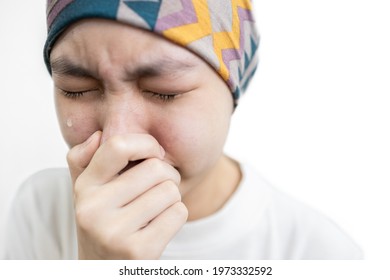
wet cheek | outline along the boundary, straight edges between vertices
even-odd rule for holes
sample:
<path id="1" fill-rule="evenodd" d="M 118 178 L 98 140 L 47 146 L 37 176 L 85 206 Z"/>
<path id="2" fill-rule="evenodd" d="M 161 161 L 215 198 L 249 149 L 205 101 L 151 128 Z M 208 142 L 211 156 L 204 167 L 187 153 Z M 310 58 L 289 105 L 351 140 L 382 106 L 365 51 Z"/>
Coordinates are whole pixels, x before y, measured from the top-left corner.
<path id="1" fill-rule="evenodd" d="M 85 106 L 85 104 L 80 104 L 76 103 L 72 100 L 68 100 L 59 94 L 55 94 L 55 101 L 57 117 L 60 129 L 63 137 L 65 141 L 70 148 L 85 141 L 91 135 L 96 131 L 99 130 L 98 122 L 97 120 L 99 115 L 96 112 L 95 108 L 92 106 Z"/>
<path id="2" fill-rule="evenodd" d="M 68 118 L 66 122 L 67 127 L 70 128 L 74 125 L 73 124 L 72 118 Z"/>
<path id="3" fill-rule="evenodd" d="M 68 116 L 60 121 L 60 125 L 63 137 L 65 141 L 68 145 L 70 147 L 80 144 L 86 140 L 92 134 L 99 129 L 94 120 L 89 118 L 73 116 Z"/>

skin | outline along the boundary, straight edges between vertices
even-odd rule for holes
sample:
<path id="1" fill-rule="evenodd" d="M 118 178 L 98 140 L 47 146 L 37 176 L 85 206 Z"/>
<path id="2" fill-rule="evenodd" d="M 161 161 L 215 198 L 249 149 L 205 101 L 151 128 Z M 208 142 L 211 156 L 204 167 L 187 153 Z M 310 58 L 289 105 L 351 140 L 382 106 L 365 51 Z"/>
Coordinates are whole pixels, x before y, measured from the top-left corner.
<path id="1" fill-rule="evenodd" d="M 208 64 L 186 49 L 176 45 L 152 33 L 113 21 L 88 19 L 76 23 L 67 29 L 56 43 L 51 53 L 52 76 L 54 81 L 56 109 L 63 137 L 70 148 L 68 162 L 73 182 L 79 253 L 80 259 L 158 259 L 166 246 L 187 220 L 195 220 L 212 214 L 222 207 L 232 194 L 240 181 L 240 169 L 238 164 L 224 155 L 222 150 L 227 136 L 233 107 L 232 96 L 226 84 Z"/>

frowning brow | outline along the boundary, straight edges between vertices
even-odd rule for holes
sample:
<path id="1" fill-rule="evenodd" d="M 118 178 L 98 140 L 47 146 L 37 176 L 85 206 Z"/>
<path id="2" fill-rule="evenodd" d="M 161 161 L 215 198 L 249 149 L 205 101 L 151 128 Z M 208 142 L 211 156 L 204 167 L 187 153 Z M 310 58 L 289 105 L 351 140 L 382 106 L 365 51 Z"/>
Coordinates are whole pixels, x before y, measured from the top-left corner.
<path id="1" fill-rule="evenodd" d="M 131 80 L 140 77 L 154 77 L 166 75 L 174 75 L 181 72 L 195 67 L 196 64 L 185 61 L 177 60 L 166 58 L 160 58 L 160 59 L 143 64 L 135 68 L 127 68 L 126 73 L 127 79 Z"/>
<path id="2" fill-rule="evenodd" d="M 52 73 L 58 75 L 71 76 L 81 78 L 95 78 L 96 76 L 88 70 L 74 63 L 68 59 L 60 57 L 56 59 L 51 62 L 51 67 Z"/>
<path id="3" fill-rule="evenodd" d="M 125 68 L 125 72 L 124 77 L 125 80 L 133 80 L 142 77 L 154 77 L 168 75 L 175 75 L 184 71 L 195 67 L 196 65 L 192 62 L 178 60 L 166 58 L 159 58 L 159 59 L 147 63 L 141 64 L 136 67 L 129 66 Z M 93 71 L 88 70 L 68 59 L 63 57 L 55 59 L 51 62 L 52 73 L 58 75 L 71 76 L 79 78 L 90 78 L 99 79 L 98 74 Z"/>

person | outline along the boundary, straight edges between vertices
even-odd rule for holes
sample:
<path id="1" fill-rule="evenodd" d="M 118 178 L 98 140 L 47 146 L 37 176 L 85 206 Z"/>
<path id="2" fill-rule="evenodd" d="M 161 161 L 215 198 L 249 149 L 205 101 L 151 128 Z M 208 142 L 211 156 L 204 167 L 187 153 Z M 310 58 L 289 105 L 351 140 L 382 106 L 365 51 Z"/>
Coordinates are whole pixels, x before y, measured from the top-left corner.
<path id="1" fill-rule="evenodd" d="M 322 215 L 271 186 L 250 167 L 222 154 L 232 114 L 256 69 L 259 38 L 250 1 L 163 0 L 157 1 L 50 0 L 47 4 L 48 34 L 43 56 L 54 83 L 56 109 L 62 134 L 69 147 L 68 168 L 44 170 L 30 177 L 20 188 L 15 198 L 7 227 L 6 258 L 12 259 L 362 259 L 361 250 L 339 227 Z"/>

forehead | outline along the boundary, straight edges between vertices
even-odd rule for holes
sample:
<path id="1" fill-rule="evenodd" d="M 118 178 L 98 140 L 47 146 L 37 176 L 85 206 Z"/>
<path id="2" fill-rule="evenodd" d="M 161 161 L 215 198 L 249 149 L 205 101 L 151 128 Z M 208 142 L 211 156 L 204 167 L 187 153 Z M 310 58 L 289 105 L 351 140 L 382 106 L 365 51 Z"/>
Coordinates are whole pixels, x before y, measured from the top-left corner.
<path id="1" fill-rule="evenodd" d="M 76 57 L 79 59 L 93 61 L 105 59 L 109 59 L 112 63 L 123 62 L 124 59 L 133 61 L 146 62 L 162 59 L 168 61 L 184 61 L 190 64 L 206 63 L 190 51 L 169 41 L 162 37 L 151 32 L 144 30 L 125 24 L 114 21 L 102 19 L 86 19 L 75 23 L 68 28 L 60 37 L 55 44 L 50 57 L 52 61 L 60 57 L 65 56 L 69 58 Z"/>

